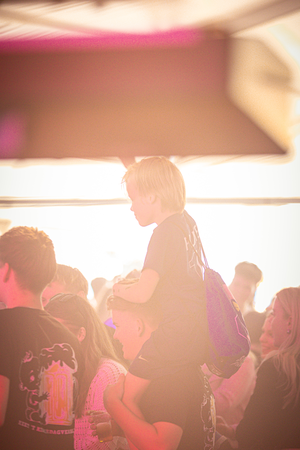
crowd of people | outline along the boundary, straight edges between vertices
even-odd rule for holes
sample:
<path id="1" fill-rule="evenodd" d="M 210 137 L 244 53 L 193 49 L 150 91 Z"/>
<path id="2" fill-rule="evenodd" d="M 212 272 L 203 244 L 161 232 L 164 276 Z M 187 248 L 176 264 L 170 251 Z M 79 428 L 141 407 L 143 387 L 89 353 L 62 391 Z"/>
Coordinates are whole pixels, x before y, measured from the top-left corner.
<path id="1" fill-rule="evenodd" d="M 206 366 L 208 335 L 205 300 L 204 269 L 199 257 L 201 246 L 196 223 L 185 210 L 185 185 L 181 174 L 175 165 L 165 158 L 154 157 L 143 159 L 129 167 L 123 179 L 132 203 L 131 209 L 141 226 L 156 223 L 147 251 L 142 271 L 134 273 L 105 290 L 101 303 L 97 309 L 88 301 L 88 282 L 80 270 L 57 263 L 52 241 L 43 231 L 24 226 L 13 227 L 0 237 L 0 301 L 4 306 L 0 311 L 0 448 L 4 450 L 18 449 L 73 450 L 190 450 L 199 449 L 283 450 L 300 448 L 300 287 L 284 287 L 276 294 L 264 314 L 256 312 L 254 306 L 255 293 L 262 280 L 262 272 L 255 264 L 247 262 L 237 264 L 234 277 L 229 287 L 245 319 L 251 340 L 251 350 L 238 371 L 228 379 L 216 376 Z"/>

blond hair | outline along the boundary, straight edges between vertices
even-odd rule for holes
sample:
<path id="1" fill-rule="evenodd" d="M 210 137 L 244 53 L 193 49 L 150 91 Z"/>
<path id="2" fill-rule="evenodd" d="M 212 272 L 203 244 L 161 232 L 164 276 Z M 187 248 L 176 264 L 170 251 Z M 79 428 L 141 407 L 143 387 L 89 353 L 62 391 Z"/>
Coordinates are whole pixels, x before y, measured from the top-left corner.
<path id="1" fill-rule="evenodd" d="M 182 213 L 185 207 L 186 201 L 186 194 L 185 183 L 182 175 L 178 168 L 168 159 L 164 157 L 159 156 L 155 157 L 144 158 L 140 161 L 130 165 L 122 180 L 126 184 L 130 177 L 134 177 L 135 182 L 141 195 L 155 194 L 160 200 L 163 209 L 172 211 Z"/>
<path id="2" fill-rule="evenodd" d="M 286 317 L 292 317 L 291 331 L 285 340 L 281 345 L 278 350 L 271 352 L 266 358 L 273 357 L 274 364 L 279 373 L 283 373 L 283 381 L 281 385 L 284 388 L 285 392 L 283 407 L 284 408 L 291 404 L 297 404 L 300 398 L 300 315 L 300 287 L 289 287 L 278 292 L 275 297 L 283 309 Z"/>

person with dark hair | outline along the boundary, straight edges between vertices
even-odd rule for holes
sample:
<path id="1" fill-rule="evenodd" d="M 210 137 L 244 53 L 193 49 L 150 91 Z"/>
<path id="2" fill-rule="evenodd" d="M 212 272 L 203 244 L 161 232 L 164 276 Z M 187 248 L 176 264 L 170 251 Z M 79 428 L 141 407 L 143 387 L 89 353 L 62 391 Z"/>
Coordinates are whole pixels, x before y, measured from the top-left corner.
<path id="1" fill-rule="evenodd" d="M 0 441 L 2 450 L 22 449 L 27 450 L 37 449 L 52 450 L 56 448 L 73 449 L 74 411 L 78 393 L 78 388 L 84 363 L 79 343 L 72 333 L 42 309 L 41 293 L 54 277 L 56 269 L 56 261 L 53 243 L 45 233 L 34 228 L 21 226 L 10 229 L 0 237 L 0 300 L 6 304 L 6 309 L 0 310 Z"/>
<path id="2" fill-rule="evenodd" d="M 85 361 L 85 368 L 80 387 L 78 400 L 75 412 L 76 416 L 75 421 L 74 440 L 75 450 L 92 450 L 108 448 L 106 444 L 101 444 L 97 438 L 92 435 L 88 420 L 88 411 L 104 410 L 103 397 L 103 393 L 108 384 L 112 384 L 116 382 L 121 373 L 125 374 L 126 370 L 120 362 L 107 332 L 107 328 L 101 321 L 95 310 L 89 302 L 78 296 L 73 294 L 58 294 L 51 299 L 44 309 L 70 330 L 77 338 L 81 344 Z M 128 444 L 124 438 L 115 437 L 113 442 L 109 446 L 109 450 L 118 449 L 128 449 Z"/>
<path id="3" fill-rule="evenodd" d="M 215 434 L 215 411 L 213 395 L 208 382 L 199 365 L 195 364 L 183 365 L 179 370 L 161 376 L 151 381 L 140 402 L 140 408 L 143 418 L 136 416 L 124 403 L 122 399 L 124 390 L 124 376 L 121 376 L 116 384 L 108 387 L 104 393 L 105 404 L 112 420 L 104 424 L 102 415 L 90 417 L 91 427 L 100 440 L 108 439 L 106 432 L 111 428 L 113 434 L 123 431 L 132 449 L 141 450 L 153 449 L 170 450 L 185 450 L 189 449 L 206 450 L 213 449 Z M 133 361 L 148 338 L 158 327 L 162 317 L 161 305 L 155 299 L 151 299 L 147 302 L 139 304 L 130 302 L 112 295 L 108 300 L 108 308 L 112 310 L 113 321 L 116 327 L 115 336 L 122 344 L 125 357 Z"/>
<path id="4" fill-rule="evenodd" d="M 88 282 L 82 273 L 76 268 L 69 266 L 61 264 L 57 264 L 57 270 L 55 275 L 53 279 L 49 285 L 44 289 L 42 296 L 43 306 L 44 306 L 49 302 L 50 298 L 59 293 L 70 293 L 78 295 L 87 300 L 88 292 Z"/>
<path id="5" fill-rule="evenodd" d="M 245 261 L 236 265 L 235 270 L 235 274 L 233 279 L 230 285 L 228 286 L 236 301 L 237 302 L 242 313 L 244 315 L 249 311 L 254 310 L 254 299 L 257 287 L 261 282 L 263 278 L 262 272 L 255 264 Z"/>

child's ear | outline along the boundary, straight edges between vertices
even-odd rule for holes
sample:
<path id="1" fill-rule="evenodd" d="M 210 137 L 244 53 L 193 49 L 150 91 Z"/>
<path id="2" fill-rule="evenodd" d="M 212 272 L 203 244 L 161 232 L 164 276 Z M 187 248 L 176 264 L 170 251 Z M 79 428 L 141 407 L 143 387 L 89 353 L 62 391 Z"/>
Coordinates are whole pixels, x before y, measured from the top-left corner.
<path id="1" fill-rule="evenodd" d="M 156 200 L 157 198 L 155 194 L 150 194 L 147 196 L 147 200 L 149 204 L 153 204 Z"/>

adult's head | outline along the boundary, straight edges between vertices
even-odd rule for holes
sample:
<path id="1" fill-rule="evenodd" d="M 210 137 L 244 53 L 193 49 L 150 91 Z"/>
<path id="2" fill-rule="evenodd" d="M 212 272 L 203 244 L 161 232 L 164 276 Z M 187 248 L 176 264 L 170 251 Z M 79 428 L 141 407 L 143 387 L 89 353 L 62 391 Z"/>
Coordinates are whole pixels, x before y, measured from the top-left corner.
<path id="1" fill-rule="evenodd" d="M 132 361 L 136 357 L 145 341 L 149 339 L 151 334 L 158 326 L 161 320 L 161 309 L 158 303 L 151 299 L 145 303 L 133 303 L 112 295 L 107 299 L 107 308 L 112 311 L 112 317 L 115 328 L 114 338 L 121 342 L 123 351 L 124 358 Z"/>
<path id="2" fill-rule="evenodd" d="M 96 312 L 92 306 L 88 301 L 77 295 L 71 294 L 58 294 L 52 298 L 44 309 L 70 330 L 78 339 L 81 343 L 85 360 L 85 370 L 79 396 L 76 413 L 79 417 L 82 413 L 90 383 L 96 374 L 102 357 L 118 360 L 117 356 L 112 343 L 105 326 L 100 320 Z"/>
<path id="3" fill-rule="evenodd" d="M 261 281 L 263 277 L 262 272 L 255 264 L 245 261 L 238 264 L 235 268 L 235 274 L 233 280 L 229 286 L 230 290 L 234 296 L 242 312 L 245 313 L 249 309 L 253 307 L 254 296 L 257 288 Z"/>
<path id="4" fill-rule="evenodd" d="M 53 243 L 47 234 L 35 228 L 20 226 L 11 229 L 5 233 L 0 238 L 0 263 L 1 281 L 0 294 L 4 303 L 8 302 L 10 293 L 6 288 L 10 280 L 14 281 L 15 287 L 21 291 L 28 291 L 36 296 L 41 294 L 46 285 L 51 282 L 55 274 L 56 268 L 56 261 Z"/>
<path id="5" fill-rule="evenodd" d="M 69 266 L 61 264 L 57 264 L 57 270 L 55 275 L 53 279 L 49 285 L 44 289 L 42 296 L 43 305 L 45 306 L 53 296 L 59 293 L 69 293 L 78 295 L 87 300 L 88 290 L 88 282 L 84 276 L 77 268 L 73 268 Z"/>
<path id="6" fill-rule="evenodd" d="M 168 210 L 176 212 L 182 212 L 184 209 L 186 201 L 186 191 L 183 177 L 177 166 L 168 159 L 160 156 L 145 158 L 135 163 L 129 167 L 123 178 L 123 182 L 125 182 L 128 190 L 130 183 L 134 182 L 135 186 L 142 197 L 146 197 L 151 194 L 160 199 L 162 208 L 164 210 Z"/>
<path id="7" fill-rule="evenodd" d="M 275 345 L 281 348 L 285 348 L 294 347 L 297 352 L 300 352 L 300 287 L 291 287 L 280 290 L 276 295 L 274 301 L 273 310 L 272 331 Z"/>

